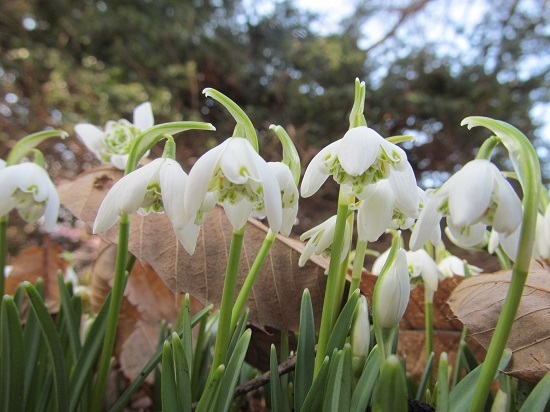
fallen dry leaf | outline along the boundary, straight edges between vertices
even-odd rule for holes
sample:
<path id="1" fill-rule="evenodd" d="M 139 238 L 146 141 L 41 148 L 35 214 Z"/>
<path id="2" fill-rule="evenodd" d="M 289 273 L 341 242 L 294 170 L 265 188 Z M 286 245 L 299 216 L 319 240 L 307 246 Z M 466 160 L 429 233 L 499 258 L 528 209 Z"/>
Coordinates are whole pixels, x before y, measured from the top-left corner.
<path id="1" fill-rule="evenodd" d="M 13 268 L 6 280 L 5 287 L 5 293 L 10 295 L 14 294 L 19 284 L 24 281 L 28 281 L 34 285 L 39 278 L 44 280 L 46 305 L 51 312 L 57 312 L 59 307 L 59 289 L 57 276 L 60 269 L 64 275 L 68 263 L 61 256 L 62 250 L 55 243 L 47 238 L 42 246 L 34 246 L 23 250 L 16 256 L 10 262 Z"/>
<path id="2" fill-rule="evenodd" d="M 219 206 L 208 217 L 201 231 L 195 254 L 191 256 L 187 254 L 177 240 L 167 217 L 163 214 L 154 214 L 144 217 L 135 214 L 131 216 L 129 250 L 140 260 L 149 264 L 175 294 L 188 292 L 204 304 L 213 303 L 218 306 L 221 300 L 227 257 L 231 239 L 232 227 Z M 325 268 L 309 260 L 302 269 L 297 265 L 302 245 L 278 236 L 262 269 L 259 274 L 247 304 L 250 309 L 249 322 L 262 330 L 268 327 L 279 329 L 297 330 L 302 291 L 306 288 L 310 289 L 316 318 L 320 317 L 322 301 L 326 281 Z M 121 172 L 111 168 L 101 167 L 80 175 L 77 179 L 58 188 L 62 202 L 77 218 L 92 226 L 99 206 L 110 187 L 121 177 Z M 238 281 L 238 286 L 242 284 L 267 232 L 267 228 L 258 221 L 250 219 L 245 234 Z M 116 243 L 118 239 L 118 226 L 100 235 L 106 241 Z"/>
<path id="3" fill-rule="evenodd" d="M 174 295 L 148 264 L 136 261 L 134 265 L 126 287 L 119 318 L 116 343 L 114 353 L 119 362 L 120 369 L 126 378 L 133 380 L 138 376 L 143 367 L 155 352 L 158 344 L 160 325 L 162 320 L 175 324 L 178 316 L 181 298 Z M 91 286 L 92 302 L 96 310 L 101 306 L 112 286 L 116 255 L 116 245 L 104 244 L 100 250 L 97 258 L 92 269 L 92 282 Z"/>
<path id="4" fill-rule="evenodd" d="M 548 320 L 550 316 L 550 272 L 548 267 L 540 262 L 533 261 L 530 268 L 530 272 L 524 289 L 520 305 L 506 346 L 513 350 L 512 359 L 507 369 L 506 373 L 515 377 L 532 382 L 538 382 L 550 369 L 550 324 Z M 463 281 L 452 294 L 449 300 L 450 307 L 453 312 L 469 329 L 473 338 L 487 350 L 509 288 L 511 277 L 511 271 L 503 271 L 493 274 L 483 275 L 470 278 Z"/>

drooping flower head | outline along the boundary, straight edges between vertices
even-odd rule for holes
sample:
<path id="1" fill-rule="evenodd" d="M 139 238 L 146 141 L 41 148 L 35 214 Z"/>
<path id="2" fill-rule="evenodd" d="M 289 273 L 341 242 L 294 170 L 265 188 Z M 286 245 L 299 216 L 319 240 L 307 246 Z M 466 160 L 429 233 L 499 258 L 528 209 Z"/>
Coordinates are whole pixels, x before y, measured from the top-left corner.
<path id="1" fill-rule="evenodd" d="M 144 216 L 152 212 L 159 213 L 166 212 L 171 222 L 177 237 L 188 253 L 192 254 L 195 249 L 196 242 L 199 232 L 199 226 L 194 224 L 194 219 L 188 218 L 183 209 L 183 199 L 188 177 L 179 164 L 174 159 L 162 157 L 154 160 L 146 165 L 126 175 L 114 184 L 100 206 L 93 228 L 93 233 L 100 233 L 109 229 L 125 214 L 139 213 Z"/>
<path id="2" fill-rule="evenodd" d="M 514 232 L 520 224 L 522 216 L 521 203 L 517 195 L 495 165 L 484 159 L 477 159 L 468 163 L 439 188 L 430 198 L 421 213 L 411 236 L 410 246 L 413 251 L 421 248 L 444 216 L 446 217 L 447 226 L 456 242 L 465 247 L 469 247 L 480 243 L 483 239 L 487 225 L 492 225 L 496 231 L 507 236 Z"/>
<path id="3" fill-rule="evenodd" d="M 141 104 L 134 109 L 133 118 L 133 124 L 125 119 L 121 119 L 117 121 L 107 121 L 104 131 L 93 125 L 85 123 L 80 123 L 75 126 L 75 131 L 78 137 L 91 152 L 100 160 L 104 163 L 110 163 L 120 170 L 124 170 L 132 144 L 141 133 L 154 125 L 154 120 L 151 106 L 149 102 Z"/>
<path id="4" fill-rule="evenodd" d="M 51 232 L 55 227 L 60 206 L 59 197 L 55 188 L 47 172 L 40 166 L 34 163 L 28 162 L 0 168 L 0 216 L 7 215 L 13 208 L 17 209 L 22 218 L 31 223 L 35 223 L 40 217 L 44 216 L 44 230 Z"/>
<path id="5" fill-rule="evenodd" d="M 305 232 L 300 236 L 300 240 L 304 241 L 309 238 L 299 259 L 299 266 L 304 266 L 307 260 L 313 255 L 321 255 L 329 257 L 335 233 L 337 216 L 333 216 L 315 227 Z M 350 244 L 350 236 L 351 230 L 350 225 L 346 222 L 344 237 L 344 243 L 340 263 L 343 261 L 349 250 Z"/>
<path id="6" fill-rule="evenodd" d="M 477 275 L 483 271 L 482 269 L 476 266 L 468 264 L 466 261 L 459 258 L 453 255 L 449 255 L 444 258 L 438 263 L 438 267 L 442 275 L 446 278 L 457 276 L 465 277 L 468 272 L 471 276 Z"/>
<path id="7" fill-rule="evenodd" d="M 279 185 L 282 205 L 282 224 L 280 232 L 283 236 L 289 236 L 297 216 L 299 195 L 291 170 L 287 165 L 281 162 L 268 162 L 267 164 L 271 171 L 275 176 Z"/>
<path id="8" fill-rule="evenodd" d="M 405 152 L 399 147 L 385 139 L 372 129 L 365 126 L 359 126 L 348 130 L 343 138 L 326 146 L 313 158 L 306 170 L 301 187 L 301 193 L 303 197 L 309 197 L 315 193 L 331 174 L 338 184 L 344 184 L 350 187 L 350 191 L 359 196 L 366 186 L 388 177 L 392 170 L 402 170 L 406 169 L 407 159 Z"/>
<path id="9" fill-rule="evenodd" d="M 395 257 L 386 270 L 382 272 L 380 277 L 377 281 L 375 288 L 373 304 L 373 316 L 377 327 L 386 328 L 392 328 L 396 327 L 402 318 L 407 307 L 410 296 L 410 285 L 406 254 L 403 249 L 399 249 L 396 253 Z"/>
<path id="10" fill-rule="evenodd" d="M 281 201 L 281 192 L 277 179 L 267 164 L 255 150 L 247 139 L 239 137 L 231 137 L 199 158 L 191 170 L 189 176 L 189 182 L 186 187 L 184 204 L 188 216 L 203 215 L 203 205 L 207 194 L 211 194 L 216 202 L 221 202 L 228 218 L 235 230 L 241 230 L 253 212 L 267 216 L 271 230 L 276 233 L 281 229 L 283 215 Z"/>

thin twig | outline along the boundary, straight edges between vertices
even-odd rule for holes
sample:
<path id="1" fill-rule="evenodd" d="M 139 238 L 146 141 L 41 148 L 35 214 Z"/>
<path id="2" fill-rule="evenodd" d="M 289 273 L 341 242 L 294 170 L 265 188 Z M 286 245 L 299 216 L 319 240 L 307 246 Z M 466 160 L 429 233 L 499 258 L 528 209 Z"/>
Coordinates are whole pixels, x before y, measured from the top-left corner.
<path id="1" fill-rule="evenodd" d="M 241 396 L 249 392 L 265 385 L 270 381 L 270 373 L 269 371 L 241 385 L 236 388 L 234 397 Z M 278 368 L 278 372 L 279 376 L 283 375 L 292 371 L 295 369 L 296 361 L 296 356 L 292 355 L 284 362 L 280 364 Z"/>

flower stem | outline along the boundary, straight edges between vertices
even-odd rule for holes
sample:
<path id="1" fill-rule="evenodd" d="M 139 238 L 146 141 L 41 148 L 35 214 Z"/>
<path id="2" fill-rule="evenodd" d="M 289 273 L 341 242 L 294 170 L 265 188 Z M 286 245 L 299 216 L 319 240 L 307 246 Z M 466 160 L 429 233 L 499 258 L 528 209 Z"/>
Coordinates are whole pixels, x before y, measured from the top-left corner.
<path id="1" fill-rule="evenodd" d="M 358 240 L 356 247 L 355 254 L 352 271 L 352 277 L 349 290 L 349 298 L 358 287 L 359 289 L 363 269 L 364 259 L 366 253 L 367 243 L 366 241 Z"/>
<path id="2" fill-rule="evenodd" d="M 426 350 L 427 359 L 433 351 L 434 328 L 433 321 L 433 314 L 434 316 L 433 307 L 433 303 L 425 300 L 424 305 L 425 303 L 425 318 Z"/>
<path id="3" fill-rule="evenodd" d="M 231 336 L 231 326 L 232 310 L 234 303 L 237 279 L 239 270 L 239 266 L 244 235 L 244 228 L 238 231 L 234 229 L 229 253 L 220 309 L 218 332 L 216 338 L 213 361 L 210 372 L 210 377 L 217 370 L 219 366 L 226 363 L 226 359 L 227 351 Z"/>
<path id="4" fill-rule="evenodd" d="M 233 331 L 241 315 L 243 309 L 249 296 L 251 290 L 273 243 L 277 234 L 269 230 L 260 249 L 240 290 L 232 310 L 232 314 L 230 331 Z"/>
<path id="5" fill-rule="evenodd" d="M 128 215 L 123 215 L 120 220 L 119 229 L 119 235 L 114 280 L 111 295 L 103 347 L 99 361 L 98 370 L 94 391 L 91 410 L 96 411 L 102 410 L 102 403 L 104 394 L 108 379 L 111 357 L 116 337 L 119 316 L 125 285 L 125 278 L 127 265 L 129 232 L 129 219 Z"/>
<path id="6" fill-rule="evenodd" d="M 328 340 L 334 324 L 334 318 L 335 306 L 339 305 L 336 296 L 339 287 L 340 273 L 340 260 L 343 247 L 343 241 L 345 233 L 345 228 L 348 215 L 349 205 L 348 199 L 343 199 L 345 196 L 340 192 L 335 229 L 334 239 L 332 245 L 330 262 L 321 319 L 317 351 L 314 370 L 314 376 L 318 373 L 324 360 Z"/>
<path id="7" fill-rule="evenodd" d="M 483 126 L 493 131 L 508 151 L 510 159 L 518 176 L 523 192 L 523 216 L 516 260 L 513 267 L 512 276 L 507 296 L 502 308 L 476 387 L 470 410 L 478 412 L 483 410 L 496 372 L 511 330 L 520 302 L 529 271 L 533 248 L 541 182 L 539 162 L 535 150 L 525 135 L 511 125 L 491 119 L 480 117 L 469 117 L 462 122 L 470 126 Z"/>
<path id="8" fill-rule="evenodd" d="M 5 286 L 5 269 L 7 261 L 7 231 L 8 219 L 7 215 L 0 217 L 0 297 L 4 296 Z"/>

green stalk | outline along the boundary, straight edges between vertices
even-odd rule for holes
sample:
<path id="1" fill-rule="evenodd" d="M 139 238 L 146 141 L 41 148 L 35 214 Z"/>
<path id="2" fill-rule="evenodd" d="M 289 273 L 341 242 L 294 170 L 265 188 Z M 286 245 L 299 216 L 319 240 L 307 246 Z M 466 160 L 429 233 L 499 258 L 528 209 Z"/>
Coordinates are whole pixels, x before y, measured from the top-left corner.
<path id="1" fill-rule="evenodd" d="M 232 310 L 231 327 L 230 329 L 232 332 L 237 324 L 253 286 L 274 241 L 277 234 L 269 230 L 259 251 L 251 267 L 242 287 L 239 292 L 235 303 Z"/>
<path id="2" fill-rule="evenodd" d="M 433 318 L 434 314 L 433 309 L 433 303 L 426 300 L 424 303 L 425 307 L 425 332 L 426 338 L 425 342 L 426 352 L 426 358 L 428 358 L 433 351 L 434 331 Z"/>
<path id="3" fill-rule="evenodd" d="M 227 351 L 231 336 L 231 326 L 232 310 L 234 303 L 237 279 L 239 270 L 239 266 L 244 235 L 244 228 L 238 231 L 234 229 L 229 253 L 227 266 L 220 309 L 220 313 L 212 366 L 210 372 L 210 377 L 222 364 L 226 364 L 226 359 Z"/>
<path id="4" fill-rule="evenodd" d="M 118 245 L 114 280 L 108 314 L 103 347 L 99 361 L 98 370 L 94 391 L 91 410 L 96 411 L 102 410 L 102 401 L 107 383 L 111 357 L 115 341 L 119 315 L 124 291 L 126 268 L 128 253 L 129 229 L 129 219 L 128 215 L 123 215 L 120 220 Z"/>
<path id="5" fill-rule="evenodd" d="M 350 285 L 348 299 L 357 288 L 359 288 L 362 274 L 365 254 L 366 254 L 367 242 L 365 241 L 358 240 L 356 247 L 355 254 L 352 271 L 352 277 Z"/>
<path id="6" fill-rule="evenodd" d="M 340 191 L 334 239 L 332 245 L 328 276 L 326 287 L 320 327 L 318 345 L 314 371 L 314 376 L 316 376 L 320 369 L 326 354 L 326 348 L 334 323 L 335 306 L 339 305 L 335 295 L 339 288 L 338 282 L 339 278 L 340 261 L 347 218 L 349 207 L 348 199 L 343 200 L 346 196 Z"/>
<path id="7" fill-rule="evenodd" d="M 7 231 L 8 219 L 7 215 L 0 217 L 0 297 L 4 295 L 5 285 L 5 279 L 4 274 L 7 261 Z"/>
<path id="8" fill-rule="evenodd" d="M 518 130 L 512 126 L 505 123 L 491 119 L 478 117 L 469 117 L 462 122 L 470 127 L 482 125 L 493 131 L 508 150 L 510 159 L 519 178 L 523 192 L 523 215 L 516 261 L 513 268 L 512 277 L 507 296 L 501 311 L 479 378 L 470 408 L 471 411 L 483 411 L 492 383 L 507 342 L 520 302 L 523 290 L 529 271 L 532 254 L 539 200 L 539 192 L 541 184 L 540 167 L 535 150 L 527 138 Z"/>

